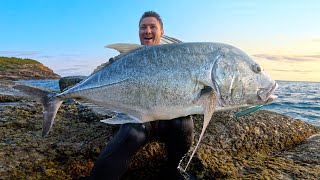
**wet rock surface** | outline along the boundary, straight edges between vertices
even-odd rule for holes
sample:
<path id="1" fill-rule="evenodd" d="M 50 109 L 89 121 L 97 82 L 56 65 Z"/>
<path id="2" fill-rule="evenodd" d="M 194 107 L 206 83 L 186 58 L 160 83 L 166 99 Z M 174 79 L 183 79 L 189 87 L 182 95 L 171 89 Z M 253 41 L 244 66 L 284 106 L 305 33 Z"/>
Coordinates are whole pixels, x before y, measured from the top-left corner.
<path id="1" fill-rule="evenodd" d="M 72 86 L 78 83 L 87 77 L 88 76 L 68 76 L 66 77 L 62 77 L 59 81 L 59 86 L 61 91 L 62 91 L 68 87 Z"/>
<path id="2" fill-rule="evenodd" d="M 318 179 L 320 170 L 319 157 L 319 128 L 274 112 L 262 110 L 244 117 L 235 119 L 231 116 L 235 111 L 231 112 L 215 113 L 208 127 L 198 150 L 187 171 L 192 174 L 198 179 Z M 62 105 L 59 110 L 52 130 L 46 138 L 41 137 L 42 109 L 41 104 L 25 99 L 17 102 L 30 103 L 25 106 L 17 105 L 9 106 L 3 105 L 0 109 L 0 179 L 85 179 L 89 174 L 95 160 L 100 152 L 115 134 L 120 126 L 104 124 L 98 120 L 108 117 L 95 114 L 89 109 L 72 101 Z M 128 170 L 121 179 L 156 179 L 165 172 L 166 162 L 166 155 L 164 144 L 157 142 L 150 142 L 143 147 L 134 157 Z M 198 139 L 202 126 L 202 116 L 194 116 L 195 128 L 195 138 L 194 147 Z M 183 160 L 180 166 L 185 167 L 192 150 L 187 155 Z"/>
<path id="3" fill-rule="evenodd" d="M 265 111 L 260 111 L 242 118 L 236 119 L 231 118 L 229 113 L 219 113 L 215 114 L 210 123 L 209 127 L 197 153 L 197 157 L 193 159 L 194 165 L 188 170 L 197 174 L 198 179 L 209 179 L 213 177 L 221 179 L 244 178 L 255 178 L 262 179 L 269 178 L 280 179 L 291 178 L 295 179 L 297 178 L 316 179 L 320 170 L 320 166 L 315 167 L 311 164 L 299 163 L 287 158 L 281 155 L 292 148 L 301 146 L 299 144 L 311 135 L 319 132 L 319 128 L 307 124 L 299 120 L 295 120 L 291 118 L 273 112 Z M 202 127 L 197 123 L 196 127 L 198 133 Z"/>
<path id="4" fill-rule="evenodd" d="M 42 108 L 40 104 L 35 103 L 34 105 L 27 107 L 13 106 L 8 106 L 0 111 L 1 120 L 0 125 L 1 136 L 0 139 L 0 177 L 4 179 L 67 179 L 78 178 L 82 176 L 86 176 L 89 172 L 95 159 L 105 144 L 113 135 L 116 127 L 107 126 L 97 120 L 90 123 L 85 123 L 79 118 L 77 108 L 75 104 L 69 105 L 63 105 L 60 109 L 56 119 L 54 131 L 50 132 L 49 136 L 45 138 L 41 137 L 41 123 L 42 119 L 41 114 Z"/>
<path id="5" fill-rule="evenodd" d="M 313 165 L 318 166 L 320 165 L 320 133 L 313 135 L 303 142 L 297 146 L 292 148 L 285 152 L 281 154 L 282 157 L 293 160 L 294 162 L 302 164 L 309 164 Z M 320 176 L 320 171 L 319 174 Z"/>

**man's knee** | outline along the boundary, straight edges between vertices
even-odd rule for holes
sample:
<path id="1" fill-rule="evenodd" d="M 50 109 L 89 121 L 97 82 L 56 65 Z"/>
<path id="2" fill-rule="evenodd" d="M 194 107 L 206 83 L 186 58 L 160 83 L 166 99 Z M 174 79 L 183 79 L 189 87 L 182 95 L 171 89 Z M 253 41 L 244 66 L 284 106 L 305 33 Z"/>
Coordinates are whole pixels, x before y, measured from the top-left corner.
<path id="1" fill-rule="evenodd" d="M 173 169 L 175 170 L 183 156 L 186 154 L 192 145 L 193 141 L 193 131 L 194 127 L 192 118 L 189 116 L 185 117 L 183 117 L 175 119 L 168 121 L 162 121 L 159 125 L 161 129 L 160 129 L 162 133 L 161 136 L 164 142 L 165 142 L 166 148 L 168 152 L 168 165 L 169 169 Z"/>
<path id="2" fill-rule="evenodd" d="M 193 121 L 191 116 L 186 116 L 188 117 L 175 118 L 177 119 L 161 121 L 159 124 L 159 128 L 160 136 L 159 138 L 166 142 L 168 144 L 176 145 L 180 143 L 185 145 L 188 147 L 190 147 L 193 141 L 193 134 L 194 126 Z"/>
<path id="3" fill-rule="evenodd" d="M 193 121 L 191 116 L 185 116 L 187 117 L 182 117 L 174 119 L 175 120 L 170 120 L 167 125 L 170 129 L 174 132 L 180 133 L 188 135 L 193 133 L 194 126 Z"/>
<path id="4" fill-rule="evenodd" d="M 121 126 L 121 130 L 122 128 L 124 132 L 122 133 L 126 133 L 126 137 L 125 141 L 128 143 L 133 144 L 137 144 L 135 145 L 140 146 L 146 143 L 148 140 L 150 136 L 150 125 L 149 123 L 146 123 L 142 124 L 124 124 Z"/>

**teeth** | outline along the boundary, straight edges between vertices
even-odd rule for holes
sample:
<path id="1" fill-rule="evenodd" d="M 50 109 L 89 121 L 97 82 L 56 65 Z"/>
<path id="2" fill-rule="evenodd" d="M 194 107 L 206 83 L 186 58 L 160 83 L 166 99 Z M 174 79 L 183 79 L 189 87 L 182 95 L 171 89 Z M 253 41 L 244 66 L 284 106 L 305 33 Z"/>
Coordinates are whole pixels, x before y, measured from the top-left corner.
<path id="1" fill-rule="evenodd" d="M 279 97 L 275 95 L 271 95 L 267 100 L 266 103 L 270 103 Z"/>

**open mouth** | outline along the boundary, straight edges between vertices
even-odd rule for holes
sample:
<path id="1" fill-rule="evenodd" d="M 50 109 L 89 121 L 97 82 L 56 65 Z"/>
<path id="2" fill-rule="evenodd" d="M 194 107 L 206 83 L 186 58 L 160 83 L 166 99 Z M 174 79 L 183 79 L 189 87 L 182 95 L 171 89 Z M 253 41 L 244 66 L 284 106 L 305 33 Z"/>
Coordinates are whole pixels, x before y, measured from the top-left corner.
<path id="1" fill-rule="evenodd" d="M 278 88 L 278 84 L 275 82 L 270 88 L 266 89 L 260 89 L 257 94 L 260 100 L 266 103 L 269 103 L 278 98 L 276 97 L 278 96 L 271 94 Z"/>
<path id="2" fill-rule="evenodd" d="M 146 37 L 143 39 L 148 40 L 152 40 L 154 38 L 150 37 Z"/>

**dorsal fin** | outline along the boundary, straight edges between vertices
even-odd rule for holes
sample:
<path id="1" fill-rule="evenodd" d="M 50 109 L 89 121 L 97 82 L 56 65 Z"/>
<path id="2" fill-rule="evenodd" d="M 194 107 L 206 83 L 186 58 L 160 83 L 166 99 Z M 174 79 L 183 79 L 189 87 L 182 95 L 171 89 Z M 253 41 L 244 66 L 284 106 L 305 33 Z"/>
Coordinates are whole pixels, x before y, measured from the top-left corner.
<path id="1" fill-rule="evenodd" d="M 142 47 L 143 45 L 134 44 L 120 43 L 116 43 L 118 44 L 113 44 L 107 45 L 104 47 L 114 49 L 118 51 L 119 52 L 121 53 L 119 54 L 124 54 L 129 52 L 135 49 Z"/>
<path id="2" fill-rule="evenodd" d="M 110 59 L 109 61 L 102 64 L 95 69 L 92 74 L 100 70 L 105 67 L 114 62 L 124 55 L 137 49 L 144 46 L 144 45 L 133 44 L 127 43 L 118 43 L 114 44 L 109 44 L 104 47 L 114 49 L 121 53 L 119 55 L 115 57 Z M 175 38 L 165 35 L 163 35 L 161 39 L 160 44 L 169 44 L 176 43 L 180 43 L 183 42 Z"/>
<path id="3" fill-rule="evenodd" d="M 135 49 L 142 47 L 143 45 L 136 44 L 124 43 L 118 43 L 114 44 L 110 44 L 105 46 L 107 48 L 109 48 L 117 50 L 120 54 L 124 54 L 129 52 Z M 160 44 L 168 44 L 177 43 L 181 43 L 182 41 L 172 37 L 165 35 L 164 34 L 161 38 Z"/>
<path id="4" fill-rule="evenodd" d="M 105 67 L 114 62 L 120 58 L 124 55 L 129 53 L 141 47 L 143 47 L 143 45 L 134 44 L 122 43 L 117 43 L 115 44 L 111 44 L 104 46 L 107 48 L 114 49 L 121 53 L 120 54 L 113 58 L 110 58 L 109 61 L 106 62 L 102 64 L 95 69 L 94 70 L 90 75 L 94 74 L 95 73 Z"/>
<path id="5" fill-rule="evenodd" d="M 168 44 L 177 43 L 181 43 L 182 41 L 172 37 L 165 35 L 163 35 L 161 39 L 160 44 Z"/>

